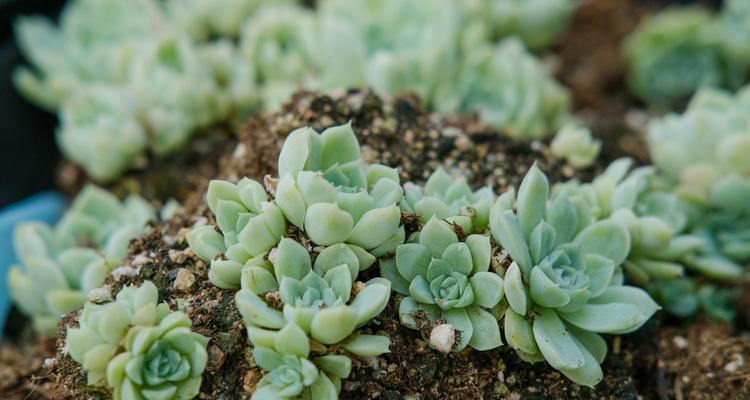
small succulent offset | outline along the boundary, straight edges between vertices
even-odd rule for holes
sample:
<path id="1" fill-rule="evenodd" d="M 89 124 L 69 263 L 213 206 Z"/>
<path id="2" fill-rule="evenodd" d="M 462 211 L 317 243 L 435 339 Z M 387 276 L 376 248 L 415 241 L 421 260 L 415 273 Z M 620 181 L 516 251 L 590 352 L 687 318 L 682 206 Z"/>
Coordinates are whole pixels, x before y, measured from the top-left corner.
<path id="1" fill-rule="evenodd" d="M 15 266 L 9 271 L 8 280 L 11 297 L 22 312 L 32 318 L 35 330 L 42 335 L 52 335 L 57 329 L 58 322 L 61 316 L 82 307 L 90 290 L 99 287 L 112 269 L 119 264 L 126 255 L 129 242 L 144 231 L 146 222 L 156 218 L 154 208 L 139 196 L 130 196 L 121 203 L 114 195 L 94 186 L 87 186 L 81 192 L 61 220 L 54 227 L 34 222 L 20 224 L 14 232 L 14 245 L 22 266 Z"/>
<path id="2" fill-rule="evenodd" d="M 506 131 L 512 136 L 518 138 L 539 138 L 548 136 L 565 124 L 569 118 L 568 112 L 570 100 L 567 90 L 552 78 L 538 59 L 528 53 L 518 38 L 508 38 L 497 44 L 476 46 L 464 57 L 460 75 L 453 82 L 447 82 L 450 87 L 436 103 L 436 108 L 442 112 L 477 112 L 482 121 Z"/>
<path id="3" fill-rule="evenodd" d="M 504 330 L 506 341 L 524 359 L 531 362 L 545 360 L 573 381 L 582 385 L 593 386 L 602 379 L 601 363 L 606 355 L 607 345 L 599 333 L 622 334 L 638 329 L 660 308 L 643 289 L 622 285 L 622 276 L 616 272 L 630 251 L 631 239 L 627 228 L 617 220 L 608 219 L 592 222 L 578 232 L 580 210 L 565 196 L 558 196 L 550 202 L 547 178 L 536 166 L 532 166 L 520 186 L 517 197 L 510 191 L 500 197 L 491 210 L 491 234 L 503 247 L 512 261 L 504 276 L 504 292 L 509 308 L 505 311 Z M 512 209 L 515 200 L 516 212 Z"/>
<path id="4" fill-rule="evenodd" d="M 626 40 L 624 52 L 628 68 L 628 82 L 633 93 L 649 103 L 664 104 L 686 98 L 701 87 L 716 87 L 737 88 L 745 79 L 745 65 L 730 60 L 723 48 L 722 34 L 713 15 L 703 8 L 686 7 L 666 10 L 645 22 Z"/>
<path id="5" fill-rule="evenodd" d="M 394 291 L 406 296 L 399 304 L 399 314 L 402 324 L 413 329 L 420 329 L 420 318 L 425 318 L 434 324 L 430 336 L 430 345 L 443 352 L 459 351 L 468 346 L 478 350 L 488 350 L 501 346 L 502 342 L 497 318 L 490 311 L 503 299 L 503 279 L 494 272 L 489 271 L 492 251 L 489 236 L 473 234 L 460 242 L 451 224 L 433 216 L 423 227 L 415 241 L 397 246 L 395 258 L 381 261 L 381 274 L 392 282 Z"/>
<path id="6" fill-rule="evenodd" d="M 89 386 L 107 386 L 115 400 L 190 400 L 198 394 L 202 380 L 202 375 L 208 360 L 206 348 L 209 339 L 191 330 L 191 321 L 187 315 L 178 311 L 172 313 L 166 303 L 158 303 L 158 294 L 156 286 L 148 280 L 139 287 L 127 286 L 118 293 L 115 301 L 104 304 L 86 303 L 79 319 L 79 328 L 67 328 L 65 347 L 73 360 L 79 363 L 87 373 Z"/>
<path id="7" fill-rule="evenodd" d="M 704 244 L 698 250 L 699 256 L 689 260 L 689 266 L 703 275 L 716 279 L 735 281 L 740 278 L 744 270 L 743 264 L 750 259 L 750 214 L 747 205 L 750 200 L 750 166 L 747 155 L 750 150 L 750 134 L 746 110 L 750 102 L 750 89 L 744 88 L 734 96 L 718 90 L 704 89 L 696 94 L 682 115 L 670 115 L 652 122 L 649 127 L 649 149 L 654 163 L 660 173 L 665 177 L 667 187 L 675 192 L 687 218 L 686 231 L 702 239 Z"/>
<path id="8" fill-rule="evenodd" d="M 401 204 L 403 210 L 414 213 L 418 216 L 421 223 L 425 224 L 434 217 L 458 225 L 466 232 L 481 231 L 489 226 L 489 213 L 495 197 L 491 188 L 485 187 L 473 192 L 464 177 L 453 178 L 441 167 L 431 174 L 423 188 L 411 182 L 404 183 L 404 198 Z"/>
<path id="9" fill-rule="evenodd" d="M 574 0 L 472 0 L 464 2 L 469 13 L 467 32 L 475 31 L 473 35 L 481 34 L 481 36 L 489 40 L 494 40 L 510 36 L 518 36 L 528 48 L 538 50 L 553 44 L 567 26 L 574 9 Z"/>
<path id="10" fill-rule="evenodd" d="M 592 165 L 598 156 L 601 148 L 601 141 L 593 138 L 590 130 L 585 126 L 573 123 L 568 123 L 559 130 L 550 144 L 550 151 L 557 157 L 564 160 L 572 167 L 578 169 L 586 168 Z"/>

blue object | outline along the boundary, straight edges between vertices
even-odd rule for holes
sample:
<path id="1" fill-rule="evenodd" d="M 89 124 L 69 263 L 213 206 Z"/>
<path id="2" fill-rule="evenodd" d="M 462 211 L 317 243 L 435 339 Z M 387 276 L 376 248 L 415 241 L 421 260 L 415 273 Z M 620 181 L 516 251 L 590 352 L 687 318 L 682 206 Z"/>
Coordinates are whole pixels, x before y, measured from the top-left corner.
<path id="1" fill-rule="evenodd" d="M 0 210 L 0 338 L 4 330 L 4 326 L 10 307 L 10 298 L 7 283 L 7 274 L 11 266 L 16 263 L 17 259 L 13 245 L 13 233 L 17 223 L 29 221 L 39 221 L 53 224 L 60 218 L 67 205 L 66 198 L 56 192 L 42 192 Z"/>

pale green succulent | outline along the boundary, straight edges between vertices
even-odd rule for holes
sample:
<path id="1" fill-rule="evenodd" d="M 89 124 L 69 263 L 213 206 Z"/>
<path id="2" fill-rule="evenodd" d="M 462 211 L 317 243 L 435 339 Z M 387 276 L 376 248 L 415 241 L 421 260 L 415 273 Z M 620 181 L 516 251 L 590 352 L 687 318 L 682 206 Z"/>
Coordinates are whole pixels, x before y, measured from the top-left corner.
<path id="1" fill-rule="evenodd" d="M 199 393 L 203 372 L 209 359 L 205 348 L 209 339 L 191 330 L 191 321 L 187 315 L 181 312 L 171 312 L 166 303 L 158 303 L 158 294 L 156 286 L 147 280 L 139 287 L 127 286 L 118 293 L 115 301 L 100 305 L 86 302 L 77 328 L 68 328 L 65 345 L 68 354 L 86 370 L 89 385 L 107 386 L 115 400 L 190 400 Z"/>
<path id="2" fill-rule="evenodd" d="M 743 0 L 726 0 L 719 15 L 719 26 L 723 48 L 733 62 L 743 65 L 750 65 L 750 3 Z"/>
<path id="3" fill-rule="evenodd" d="M 316 20 L 312 11 L 301 6 L 283 3 L 277 6 L 261 8 L 252 20 L 245 24 L 241 32 L 240 49 L 244 62 L 253 67 L 264 104 L 272 109 L 276 109 L 300 88 L 312 89 L 317 88 L 314 54 L 314 36 Z"/>
<path id="4" fill-rule="evenodd" d="M 305 333 L 291 322 L 272 337 L 268 336 L 262 344 L 257 343 L 253 352 L 254 359 L 257 364 L 270 372 L 264 376 L 258 384 L 252 400 L 280 400 L 304 398 L 326 400 L 336 400 L 341 387 L 341 379 L 345 379 L 349 376 L 351 369 L 351 359 L 343 355 L 325 355 L 310 359 L 310 347 Z"/>
<path id="5" fill-rule="evenodd" d="M 143 153 L 148 145 L 148 133 L 139 121 L 135 100 L 130 93 L 116 86 L 96 85 L 88 85 L 74 91 L 62 105 L 60 113 L 61 125 L 57 132 L 57 141 L 63 152 L 72 160 L 86 170 L 91 177 L 100 181 L 111 179 L 130 167 L 134 158 Z"/>
<path id="6" fill-rule="evenodd" d="M 13 78 L 16 85 L 25 96 L 48 109 L 53 110 L 65 103 L 66 99 L 83 84 L 89 82 L 112 83 L 126 81 L 133 54 L 143 41 L 159 34 L 163 19 L 157 2 L 150 0 L 137 0 L 125 2 L 105 2 L 94 0 L 77 0 L 69 3 L 62 12 L 58 26 L 45 17 L 37 16 L 20 19 L 15 27 L 21 50 L 32 63 L 33 67 L 21 67 L 14 72 Z"/>
<path id="7" fill-rule="evenodd" d="M 238 288 L 243 266 L 262 264 L 288 231 L 289 224 L 302 231 L 314 243 L 321 246 L 330 246 L 343 243 L 361 259 L 360 270 L 369 267 L 377 257 L 392 253 L 397 245 L 403 243 L 405 234 L 398 205 L 402 197 L 396 170 L 380 165 L 364 166 L 360 157 L 359 145 L 350 125 L 330 127 L 320 135 L 308 127 L 295 130 L 286 139 L 279 157 L 279 172 L 282 176 L 275 188 L 275 199 L 271 200 L 261 184 L 246 178 L 235 184 L 224 181 L 212 181 L 207 192 L 208 207 L 215 213 L 220 233 L 206 226 L 195 229 L 188 236 L 188 241 L 198 256 L 212 263 L 208 279 L 221 288 Z M 224 257 L 216 258 L 222 252 Z"/>
<path id="8" fill-rule="evenodd" d="M 466 232 L 482 231 L 489 226 L 489 212 L 494 200 L 494 194 L 488 186 L 473 192 L 464 177 L 453 178 L 441 167 L 429 176 L 424 188 L 408 181 L 404 186 L 404 198 L 401 204 L 403 210 L 415 213 L 423 224 L 427 223 L 433 216 L 458 225 Z"/>
<path id="9" fill-rule="evenodd" d="M 562 32 L 566 29 L 575 5 L 575 0 L 468 0 L 462 2 L 468 11 L 468 26 L 466 30 L 472 38 L 472 43 L 479 38 L 486 40 L 494 40 L 510 36 L 518 36 L 528 48 L 537 50 L 548 46 L 556 41 Z"/>
<path id="10" fill-rule="evenodd" d="M 165 155 L 181 148 L 194 131 L 226 116 L 229 105 L 223 98 L 210 65 L 201 58 L 198 45 L 187 37 L 178 34 L 161 39 L 152 40 L 145 43 L 138 56 L 131 65 L 129 88 L 139 105 L 139 114 L 150 133 L 149 147 L 158 155 Z"/>
<path id="11" fill-rule="evenodd" d="M 112 194 L 93 186 L 87 186 L 77 197 L 60 222 L 53 227 L 41 223 L 33 222 L 19 224 L 14 233 L 14 243 L 17 255 L 22 265 L 12 267 L 8 274 L 9 290 L 14 302 L 23 313 L 32 318 L 34 329 L 42 335 L 53 335 L 57 329 L 58 322 L 62 315 L 82 307 L 90 290 L 99 287 L 108 275 L 126 256 L 130 240 L 144 232 L 146 223 L 156 217 L 153 207 L 139 196 L 131 196 L 121 202 Z"/>
<path id="12" fill-rule="evenodd" d="M 685 230 L 702 239 L 703 243 L 699 250 L 699 256 L 688 260 L 691 267 L 704 275 L 718 279 L 738 280 L 744 272 L 743 264 L 750 259 L 750 215 L 747 205 L 750 200 L 750 166 L 747 155 L 750 150 L 750 134 L 746 110 L 750 100 L 750 90 L 744 88 L 735 96 L 715 90 L 705 89 L 696 94 L 685 112 L 680 115 L 670 115 L 652 122 L 649 127 L 649 148 L 654 164 L 667 180 L 667 188 L 672 188 L 679 198 L 681 208 L 687 217 Z"/>
<path id="13" fill-rule="evenodd" d="M 461 3 L 453 0 L 436 3 L 430 0 L 401 1 L 397 0 L 325 0 L 318 3 L 318 18 L 320 22 L 319 54 L 323 88 L 332 89 L 365 84 L 386 95 L 391 95 L 404 91 L 414 91 L 430 105 L 442 95 L 441 91 L 445 81 L 453 79 L 458 71 L 460 25 L 463 21 Z M 346 59 L 347 63 L 329 63 L 330 59 Z M 434 42 L 442 45 L 434 47 Z"/>
<path id="14" fill-rule="evenodd" d="M 252 68 L 242 63 L 235 47 L 198 41 L 179 29 L 177 20 L 168 15 L 162 2 L 151 0 L 140 0 L 119 4 L 88 0 L 75 0 L 66 5 L 58 27 L 41 17 L 20 20 L 17 26 L 18 41 L 34 67 L 21 67 L 14 73 L 14 80 L 20 91 L 32 100 L 48 109 L 59 111 L 62 125 L 58 132 L 58 140 L 65 154 L 81 166 L 95 179 L 105 181 L 114 179 L 129 168 L 149 149 L 160 157 L 181 148 L 196 130 L 217 121 L 241 114 L 257 104 Z"/>
<path id="15" fill-rule="evenodd" d="M 586 168 L 593 165 L 598 156 L 601 149 L 601 141 L 593 138 L 590 130 L 586 126 L 570 123 L 562 127 L 555 136 L 550 145 L 551 152 L 557 157 L 564 160 L 572 167 L 578 169 Z"/>
<path id="16" fill-rule="evenodd" d="M 733 267 L 720 257 L 709 255 L 704 250 L 710 244 L 705 238 L 693 232 L 686 231 L 688 220 L 684 205 L 675 193 L 665 190 L 651 167 L 640 167 L 628 172 L 632 163 L 630 159 L 618 159 L 590 183 L 584 184 L 573 181 L 557 184 L 553 192 L 567 198 L 580 210 L 587 210 L 586 214 L 579 213 L 585 223 L 579 226 L 579 230 L 592 222 L 609 218 L 618 221 L 628 228 L 632 247 L 622 267 L 629 281 L 648 289 L 667 311 L 678 316 L 689 316 L 699 311 L 709 298 L 700 293 L 709 293 L 707 284 L 698 284 L 686 270 L 700 272 L 704 276 L 716 279 L 737 279 L 742 271 Z M 712 297 L 725 295 L 723 291 L 711 290 Z"/>
<path id="17" fill-rule="evenodd" d="M 558 196 L 550 202 L 547 177 L 534 165 L 520 185 L 516 201 L 516 211 L 512 210 L 515 194 L 509 192 L 500 197 L 491 211 L 491 228 L 493 236 L 503 247 L 512 261 L 504 276 L 504 292 L 509 308 L 505 311 L 504 330 L 506 341 L 524 359 L 531 362 L 546 360 L 549 364 L 575 382 L 587 386 L 595 386 L 602 378 L 601 363 L 606 355 L 607 346 L 600 333 L 623 334 L 638 329 L 660 308 L 643 289 L 623 285 L 621 276 L 615 273 L 630 251 L 631 239 L 627 228 L 621 223 L 612 219 L 597 220 L 578 232 L 580 209 L 564 196 Z"/>
<path id="18" fill-rule="evenodd" d="M 505 131 L 513 137 L 522 138 L 538 138 L 548 136 L 563 125 L 569 118 L 568 112 L 570 100 L 567 90 L 552 78 L 538 59 L 528 53 L 518 38 L 508 38 L 495 45 L 477 46 L 464 56 L 460 74 L 454 81 L 446 82 L 450 86 L 436 102 L 436 108 L 443 112 L 477 112 L 482 121 Z"/>
<path id="19" fill-rule="evenodd" d="M 650 103 L 663 104 L 686 98 L 699 88 L 706 87 L 720 87 L 735 88 L 745 80 L 745 66 L 737 64 L 728 58 L 722 47 L 722 34 L 714 15 L 705 9 L 694 7 L 668 9 L 641 24 L 627 39 L 623 50 L 628 69 L 628 81 L 631 91 L 637 96 Z"/>
<path id="20" fill-rule="evenodd" d="M 234 39 L 238 37 L 244 25 L 255 16 L 259 9 L 269 2 L 265 0 L 220 0 L 216 1 L 194 0 L 166 0 L 165 7 L 169 20 L 175 24 L 176 30 L 189 32 L 195 39 L 206 40 L 218 36 Z M 294 0 L 274 0 L 273 3 L 294 3 Z"/>
<path id="21" fill-rule="evenodd" d="M 397 246 L 395 258 L 381 261 L 381 274 L 392 282 L 394 291 L 406 296 L 399 304 L 399 314 L 402 324 L 413 329 L 419 329 L 419 318 L 426 318 L 437 326 L 442 319 L 458 334 L 459 340 L 451 340 L 443 344 L 441 339 L 431 338 L 430 344 L 443 351 L 459 351 L 468 346 L 478 350 L 488 350 L 502 345 L 498 321 L 488 310 L 498 305 L 503 297 L 503 279 L 495 273 L 489 271 L 491 258 L 491 245 L 488 235 L 470 234 L 464 241 L 460 241 L 450 224 L 433 216 L 419 232 L 418 240 Z M 432 336 L 436 335 L 434 326 Z"/>

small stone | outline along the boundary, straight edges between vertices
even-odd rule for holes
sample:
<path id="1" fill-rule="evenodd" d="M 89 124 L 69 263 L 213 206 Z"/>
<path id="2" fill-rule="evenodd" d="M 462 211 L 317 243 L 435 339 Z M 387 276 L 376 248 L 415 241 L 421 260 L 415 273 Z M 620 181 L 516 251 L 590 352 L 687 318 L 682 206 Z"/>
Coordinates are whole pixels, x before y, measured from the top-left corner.
<path id="1" fill-rule="evenodd" d="M 138 277 L 138 269 L 128 266 L 122 266 L 112 270 L 111 274 L 116 281 L 120 281 L 124 277 Z"/>
<path id="2" fill-rule="evenodd" d="M 95 288 L 89 291 L 87 295 L 87 301 L 94 303 L 101 303 L 108 302 L 112 300 L 112 295 L 110 286 L 102 286 L 104 287 Z"/>
<path id="3" fill-rule="evenodd" d="M 734 373 L 740 368 L 745 365 L 744 364 L 744 357 L 740 354 L 735 354 L 732 356 L 733 360 L 725 365 L 724 370 L 729 373 Z"/>
<path id="4" fill-rule="evenodd" d="M 184 251 L 180 250 L 170 249 L 168 253 L 170 260 L 174 263 L 179 264 L 183 264 L 186 260 L 188 256 L 186 255 Z"/>
<path id="5" fill-rule="evenodd" d="M 180 268 L 177 272 L 174 282 L 174 287 L 178 290 L 184 291 L 192 287 L 195 282 L 195 277 L 192 272 L 184 268 Z"/>
<path id="6" fill-rule="evenodd" d="M 430 342 L 435 349 L 444 353 L 449 353 L 452 349 L 456 340 L 456 333 L 454 327 L 450 324 L 444 323 L 433 327 L 430 336 Z"/>
<path id="7" fill-rule="evenodd" d="M 221 368 L 224 363 L 226 359 L 226 353 L 217 346 L 212 345 L 208 347 L 208 358 L 209 356 L 208 364 L 212 369 L 217 370 Z"/>
<path id="8" fill-rule="evenodd" d="M 673 341 L 674 345 L 679 349 L 684 349 L 688 347 L 688 342 L 685 337 L 679 336 L 674 336 Z"/>
<path id="9" fill-rule="evenodd" d="M 138 254 L 134 257 L 130 263 L 131 265 L 135 267 L 139 267 L 144 265 L 151 261 L 151 259 L 147 257 L 145 253 L 143 252 Z"/>

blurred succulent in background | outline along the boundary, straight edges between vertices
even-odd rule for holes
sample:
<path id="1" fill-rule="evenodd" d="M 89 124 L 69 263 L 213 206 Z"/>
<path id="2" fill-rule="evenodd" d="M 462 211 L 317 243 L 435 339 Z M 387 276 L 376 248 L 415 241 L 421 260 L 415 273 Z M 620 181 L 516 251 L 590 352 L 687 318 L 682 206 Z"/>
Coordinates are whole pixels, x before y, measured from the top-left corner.
<path id="1" fill-rule="evenodd" d="M 503 279 L 490 270 L 491 248 L 489 236 L 473 234 L 460 241 L 450 224 L 433 216 L 419 232 L 418 240 L 398 246 L 395 258 L 381 261 L 381 275 L 391 281 L 395 291 L 408 297 L 402 299 L 399 306 L 399 314 L 402 324 L 413 329 L 420 329 L 424 320 L 433 323 L 429 344 L 439 350 L 445 352 L 462 350 L 467 346 L 480 350 L 488 350 L 501 346 L 502 342 L 497 318 L 488 311 L 498 305 L 503 297 Z"/>
<path id="2" fill-rule="evenodd" d="M 623 334 L 638 329 L 660 308 L 643 289 L 623 285 L 621 276 L 615 273 L 630 251 L 631 240 L 628 230 L 622 223 L 612 219 L 605 219 L 587 224 L 579 231 L 581 207 L 562 195 L 550 201 L 547 177 L 533 165 L 520 185 L 517 199 L 511 191 L 500 197 L 491 210 L 491 230 L 493 236 L 505 250 L 512 261 L 504 275 L 504 292 L 509 308 L 505 311 L 504 330 L 506 341 L 525 360 L 532 362 L 545 360 L 573 381 L 582 385 L 593 386 L 602 379 L 601 363 L 606 355 L 608 345 L 599 334 Z M 515 199 L 516 212 L 512 207 Z"/>
<path id="3" fill-rule="evenodd" d="M 207 226 L 199 227 L 188 234 L 188 242 L 198 256 L 212 263 L 208 279 L 221 288 L 239 288 L 243 266 L 263 264 L 271 251 L 288 233 L 288 225 L 293 226 L 318 246 L 344 245 L 359 259 L 358 270 L 368 268 L 379 257 L 393 252 L 404 240 L 405 234 L 398 205 L 403 195 L 396 170 L 380 165 L 370 165 L 365 167 L 360 157 L 359 145 L 350 124 L 328 128 L 321 135 L 309 128 L 298 128 L 287 137 L 280 153 L 278 167 L 281 178 L 274 186 L 275 199 L 271 200 L 263 186 L 258 182 L 245 178 L 237 184 L 215 180 L 210 183 L 207 194 L 207 203 L 216 216 L 216 222 L 222 234 Z"/>
<path id="4" fill-rule="evenodd" d="M 489 226 L 489 211 L 494 201 L 494 194 L 490 187 L 486 187 L 473 192 L 469 186 L 465 177 L 461 176 L 455 179 L 441 167 L 431 174 L 424 187 L 408 182 L 404 186 L 404 197 L 401 207 L 406 211 L 415 213 L 422 224 L 426 224 L 433 217 L 459 225 L 465 232 L 482 231 Z"/>
<path id="5" fill-rule="evenodd" d="M 22 265 L 11 268 L 8 275 L 9 289 L 14 302 L 22 312 L 32 318 L 35 330 L 43 335 L 55 334 L 60 317 L 83 306 L 89 291 L 100 286 L 111 270 L 119 264 L 126 255 L 129 241 L 144 232 L 146 222 L 156 218 L 154 208 L 140 197 L 131 196 L 121 202 L 112 194 L 93 186 L 86 186 L 60 221 L 55 227 L 33 222 L 19 224 L 14 235 L 14 245 Z"/>
<path id="6" fill-rule="evenodd" d="M 62 105 L 75 89 L 89 82 L 110 83 L 120 83 L 127 80 L 130 62 L 141 43 L 160 34 L 165 19 L 154 0 L 137 0 L 125 2 L 104 2 L 93 0 L 77 0 L 69 3 L 62 12 L 58 26 L 48 19 L 40 16 L 21 18 L 16 25 L 16 36 L 22 51 L 33 65 L 29 67 L 21 67 L 14 72 L 13 78 L 16 85 L 23 94 L 36 103 L 53 111 Z"/>
<path id="7" fill-rule="evenodd" d="M 300 6 L 282 5 L 262 8 L 252 20 L 245 24 L 241 32 L 240 47 L 243 62 L 254 68 L 261 98 L 266 106 L 272 109 L 277 109 L 297 90 L 301 88 L 313 89 L 317 87 L 316 74 L 314 39 L 316 23 L 313 12 Z"/>
<path id="8" fill-rule="evenodd" d="M 628 69 L 628 81 L 631 91 L 640 98 L 650 103 L 665 104 L 686 98 L 699 88 L 706 87 L 715 87 L 736 88 L 744 81 L 746 64 L 739 64 L 728 58 L 723 48 L 723 34 L 714 15 L 705 9 L 694 7 L 668 9 L 646 21 L 626 39 L 624 54 Z"/>
<path id="9" fill-rule="evenodd" d="M 550 144 L 550 151 L 557 157 L 564 160 L 572 167 L 578 169 L 586 168 L 592 165 L 598 156 L 601 149 L 601 141 L 593 138 L 591 132 L 587 127 L 573 123 L 568 123 L 559 130 Z"/>
<path id="10" fill-rule="evenodd" d="M 750 65 L 750 3 L 743 0 L 726 0 L 719 15 L 719 26 L 722 44 L 731 61 L 743 65 Z"/>
<path id="11" fill-rule="evenodd" d="M 67 5 L 58 25 L 42 17 L 21 18 L 15 26 L 20 47 L 32 65 L 16 69 L 13 82 L 26 97 L 62 117 L 58 139 L 65 154 L 97 181 L 111 181 L 152 153 L 159 158 L 182 148 L 195 132 L 211 124 L 233 121 L 262 106 L 277 109 L 296 89 L 337 90 L 367 84 L 386 96 L 409 90 L 418 93 L 429 106 L 443 112 L 477 112 L 484 121 L 521 138 L 549 136 L 568 116 L 567 94 L 533 56 L 527 53 L 519 39 L 509 39 L 496 46 L 494 39 L 515 33 L 537 46 L 549 40 L 549 33 L 530 35 L 541 24 L 554 33 L 564 24 L 568 0 L 535 0 L 532 5 L 509 0 L 496 7 L 485 1 L 465 4 L 454 0 L 438 4 L 428 0 L 409 1 L 323 0 L 313 10 L 290 0 L 285 2 L 223 0 L 218 4 L 195 0 L 175 1 L 138 0 L 121 4 L 102 4 L 93 0 L 73 0 Z M 470 17 L 492 14 L 490 19 L 464 33 Z M 507 15 L 499 32 L 489 32 L 495 18 Z M 546 11 L 538 21 L 529 17 L 531 10 Z"/>
<path id="12" fill-rule="evenodd" d="M 383 94 L 392 95 L 402 91 L 414 91 L 430 104 L 441 95 L 440 90 L 445 81 L 453 79 L 458 71 L 460 25 L 462 21 L 461 3 L 450 0 L 438 4 L 428 0 L 418 0 L 406 2 L 395 0 L 374 1 L 366 0 L 325 0 L 318 3 L 318 17 L 320 26 L 319 43 L 322 70 L 323 88 L 330 89 L 367 84 Z M 348 63 L 329 63 L 333 59 L 346 59 Z"/>
<path id="13" fill-rule="evenodd" d="M 139 287 L 127 286 L 118 293 L 115 301 L 103 304 L 86 303 L 79 319 L 79 328 L 68 328 L 65 342 L 65 346 L 72 359 L 79 363 L 87 373 L 88 385 L 108 387 L 112 392 L 113 399 L 178 400 L 190 400 L 198 394 L 202 380 L 202 375 L 208 360 L 206 348 L 209 339 L 191 330 L 192 321 L 182 312 L 172 312 L 166 303 L 158 303 L 158 294 L 156 286 L 148 280 Z"/>
<path id="14" fill-rule="evenodd" d="M 538 50 L 548 46 L 556 41 L 562 32 L 566 29 L 575 5 L 574 0 L 469 0 L 462 2 L 468 14 L 468 26 L 465 30 L 471 38 L 472 43 L 478 39 L 491 41 L 510 36 L 518 36 L 529 49 Z"/>
<path id="15" fill-rule="evenodd" d="M 716 279 L 737 281 L 744 272 L 744 263 L 750 260 L 750 212 L 747 206 L 750 202 L 750 166 L 747 155 L 750 150 L 750 132 L 748 125 L 747 107 L 750 103 L 750 90 L 744 88 L 734 96 L 717 90 L 705 89 L 695 95 L 685 112 L 680 115 L 674 114 L 652 121 L 649 127 L 649 148 L 654 164 L 665 177 L 667 187 L 676 193 L 687 218 L 685 230 L 702 239 L 703 243 L 698 250 L 698 255 L 685 260 L 690 267 L 703 275 Z"/>
<path id="16" fill-rule="evenodd" d="M 548 136 L 563 125 L 569 118 L 569 95 L 566 89 L 553 79 L 539 60 L 527 52 L 518 38 L 508 38 L 496 45 L 477 46 L 464 56 L 459 76 L 454 80 L 444 83 L 450 86 L 436 102 L 436 108 L 442 112 L 477 112 L 482 121 L 505 131 L 512 136 L 518 138 L 538 138 Z"/>

